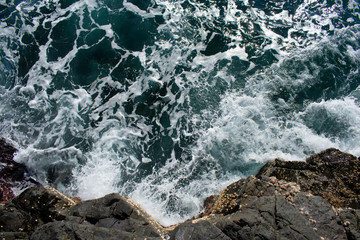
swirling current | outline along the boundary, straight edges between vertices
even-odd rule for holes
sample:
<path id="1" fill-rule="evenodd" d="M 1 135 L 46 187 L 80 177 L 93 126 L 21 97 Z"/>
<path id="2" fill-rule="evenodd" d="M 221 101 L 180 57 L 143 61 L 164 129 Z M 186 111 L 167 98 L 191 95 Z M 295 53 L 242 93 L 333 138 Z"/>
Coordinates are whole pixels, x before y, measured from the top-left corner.
<path id="1" fill-rule="evenodd" d="M 301 160 L 316 152 L 332 147 L 360 156 L 360 105 L 360 13 L 358 0 L 93 0 L 0 0 L 0 135 L 8 139 L 19 149 L 16 159 L 29 167 L 38 181 L 57 188 L 64 193 L 87 199 L 114 192 L 131 197 L 164 225 L 170 225 L 196 215 L 202 210 L 202 202 L 206 196 L 216 193 L 231 182 L 254 173 L 267 161 L 277 157 L 292 160 Z"/>

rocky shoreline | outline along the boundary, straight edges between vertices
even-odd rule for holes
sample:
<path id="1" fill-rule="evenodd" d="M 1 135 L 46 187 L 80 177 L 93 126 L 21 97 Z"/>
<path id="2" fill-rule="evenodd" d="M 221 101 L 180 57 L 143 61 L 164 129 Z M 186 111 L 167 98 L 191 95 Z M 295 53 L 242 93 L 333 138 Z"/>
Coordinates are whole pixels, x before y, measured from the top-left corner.
<path id="1" fill-rule="evenodd" d="M 360 239 L 360 159 L 354 156 L 335 149 L 328 149 L 310 157 L 303 162 L 294 161 L 290 162 L 277 159 L 266 164 L 261 168 L 257 175 L 242 179 L 228 186 L 218 195 L 209 196 L 205 201 L 203 213 L 198 217 L 165 229 L 131 199 L 112 193 L 98 199 L 84 201 L 66 196 L 52 188 L 40 186 L 37 182 L 27 176 L 28 170 L 22 165 L 16 165 L 11 158 L 16 150 L 1 140 L 0 145 L 1 174 L 0 185 L 1 194 L 0 217 L 0 238 L 5 239 L 29 239 L 33 240 L 56 239 L 177 239 L 297 239 Z M 11 190 L 15 182 L 28 183 L 29 188 L 15 197 Z M 17 172 L 16 167 L 23 169 Z"/>

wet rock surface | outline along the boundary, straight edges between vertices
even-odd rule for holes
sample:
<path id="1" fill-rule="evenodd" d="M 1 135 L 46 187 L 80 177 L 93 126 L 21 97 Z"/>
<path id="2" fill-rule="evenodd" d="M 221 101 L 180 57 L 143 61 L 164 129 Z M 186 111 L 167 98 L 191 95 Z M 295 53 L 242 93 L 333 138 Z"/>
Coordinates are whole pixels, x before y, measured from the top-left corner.
<path id="1" fill-rule="evenodd" d="M 14 161 L 13 157 L 17 150 L 12 146 L 6 142 L 4 138 L 0 138 L 0 203 L 5 203 L 9 201 L 15 197 L 13 190 L 13 188 L 19 189 L 20 191 L 29 187 L 40 186 L 40 182 L 39 184 L 34 178 L 33 180 L 31 173 L 27 167 L 23 164 Z"/>
<path id="2" fill-rule="evenodd" d="M 5 239 L 30 239 L 34 240 L 55 239 L 171 239 L 177 240 L 194 239 L 226 240 L 232 239 L 360 239 L 359 178 L 359 159 L 349 154 L 340 152 L 334 148 L 309 157 L 305 162 L 288 162 L 277 159 L 264 165 L 257 175 L 242 179 L 229 185 L 218 195 L 213 195 L 204 201 L 204 212 L 196 219 L 191 219 L 172 227 L 166 228 L 161 226 L 132 200 L 115 193 L 109 194 L 101 198 L 85 201 L 81 201 L 70 198 L 49 187 L 34 187 L 26 190 L 5 204 L 0 204 L 0 238 Z M 11 151 L 6 153 L 12 159 Z"/>

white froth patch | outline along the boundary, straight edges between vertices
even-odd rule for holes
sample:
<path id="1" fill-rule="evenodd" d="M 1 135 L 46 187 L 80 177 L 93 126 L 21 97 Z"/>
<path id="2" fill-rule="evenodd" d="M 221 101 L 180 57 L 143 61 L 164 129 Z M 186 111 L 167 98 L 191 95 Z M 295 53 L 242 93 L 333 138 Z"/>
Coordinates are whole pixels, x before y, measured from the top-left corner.
<path id="1" fill-rule="evenodd" d="M 334 147 L 357 154 L 358 150 L 355 145 L 360 134 L 355 128 L 360 124 L 359 119 L 360 109 L 354 103 L 349 100 L 336 100 L 324 103 L 329 111 L 334 111 L 342 117 L 350 117 L 350 123 L 357 137 L 349 142 L 344 139 L 332 140 L 322 135 L 318 135 L 306 126 L 298 116 L 290 116 L 286 119 L 278 119 L 276 112 L 271 103 L 261 95 L 252 97 L 235 93 L 233 94 L 227 94 L 221 103 L 221 115 L 203 135 L 198 142 L 198 148 L 201 154 L 208 154 L 219 161 L 224 168 L 229 170 L 238 165 L 249 163 L 253 161 L 260 163 L 279 157 L 288 160 L 303 160 L 311 153 L 318 152 L 330 147 Z M 350 147 L 345 149 L 346 144 Z M 309 105 L 310 108 L 315 106 Z M 343 110 L 335 110 L 340 108 Z"/>
<path id="2" fill-rule="evenodd" d="M 128 196 L 138 203 L 156 220 L 165 227 L 179 223 L 196 216 L 203 210 L 203 202 L 210 194 L 219 193 L 225 187 L 234 181 L 238 180 L 238 176 L 231 176 L 230 174 L 223 178 L 219 179 L 213 170 L 206 171 L 196 179 L 192 180 L 191 183 L 179 186 L 180 182 L 190 176 L 193 168 L 196 163 L 195 159 L 187 163 L 182 163 L 174 159 L 165 164 L 158 172 L 147 177 L 140 183 L 135 186 L 135 190 Z M 169 172 L 175 172 L 170 175 Z"/>
<path id="3" fill-rule="evenodd" d="M 87 154 L 86 158 L 86 162 L 84 166 L 80 166 L 73 171 L 75 178 L 74 188 L 75 188 L 81 198 L 85 199 L 96 198 L 100 197 L 111 192 L 117 192 L 118 190 L 116 187 L 117 179 L 121 179 L 122 176 L 121 171 L 123 168 L 123 158 L 126 157 L 121 154 L 121 148 L 126 148 L 126 145 L 122 144 L 123 138 L 118 136 L 122 133 L 114 131 L 109 131 L 107 135 L 100 139 L 98 139 L 96 144 L 90 153 Z M 114 148 L 116 145 L 117 149 Z"/>
<path id="4" fill-rule="evenodd" d="M 49 166 L 58 166 L 59 174 L 67 175 L 71 174 L 71 169 L 77 164 L 78 160 L 82 158 L 82 153 L 77 149 L 73 147 L 59 149 L 55 148 L 39 149 L 35 147 L 36 142 L 25 149 L 20 146 L 15 146 L 18 148 L 18 152 L 15 154 L 14 159 L 15 161 L 26 164 L 26 166 L 33 170 L 36 170 L 36 177 L 38 181 L 45 185 L 48 185 L 47 178 L 47 171 Z M 57 182 L 56 185 L 58 188 L 62 187 L 61 182 Z M 66 191 L 66 189 L 59 189 L 61 191 Z"/>
<path id="5" fill-rule="evenodd" d="M 119 173 L 115 170 L 118 168 L 115 164 L 108 160 L 110 156 L 107 154 L 99 154 L 88 158 L 88 162 L 86 166 L 82 167 L 81 172 L 76 172 L 76 183 L 75 187 L 80 197 L 85 200 L 94 198 L 98 198 L 112 192 L 117 192 L 115 185 L 115 181 Z"/>
<path id="6" fill-rule="evenodd" d="M 318 103 L 311 103 L 306 109 L 303 113 L 299 113 L 301 117 L 306 114 L 315 114 L 320 111 L 324 112 L 326 114 L 327 118 L 338 119 L 339 123 L 346 129 L 339 129 L 339 131 L 345 131 L 347 135 L 343 136 L 334 136 L 330 143 L 326 143 L 329 145 L 323 147 L 328 147 L 332 146 L 338 148 L 343 151 L 348 152 L 356 156 L 360 156 L 360 148 L 358 144 L 360 140 L 360 109 L 359 105 L 354 98 L 347 97 L 343 99 L 338 99 L 326 101 L 322 101 Z M 327 119 L 321 119 L 317 118 L 316 121 L 324 121 L 325 124 Z M 313 141 L 312 144 L 314 144 L 318 141 Z M 324 145 L 327 141 L 322 141 Z"/>
<path id="7" fill-rule="evenodd" d="M 129 11 L 133 12 L 143 17 L 144 18 L 153 18 L 155 14 L 149 13 L 146 11 L 142 10 L 137 6 L 132 3 L 125 0 L 123 3 L 125 9 Z"/>

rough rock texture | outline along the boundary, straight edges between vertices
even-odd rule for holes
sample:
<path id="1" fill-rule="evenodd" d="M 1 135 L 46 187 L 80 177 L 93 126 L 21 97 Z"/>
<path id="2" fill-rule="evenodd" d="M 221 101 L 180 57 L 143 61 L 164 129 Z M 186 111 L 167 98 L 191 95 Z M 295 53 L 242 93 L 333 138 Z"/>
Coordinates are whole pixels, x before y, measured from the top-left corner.
<path id="1" fill-rule="evenodd" d="M 352 240 L 359 239 L 360 239 L 360 210 L 348 209 L 345 210 L 340 212 L 340 217 L 342 224 L 345 228 L 348 239 Z"/>
<path id="2" fill-rule="evenodd" d="M 38 182 L 32 178 L 30 172 L 24 164 L 18 163 L 13 160 L 14 153 L 17 151 L 14 147 L 6 143 L 5 139 L 0 138 L 0 203 L 5 203 L 9 201 L 15 197 L 15 195 L 12 189 L 15 187 L 19 189 L 25 189 L 29 187 L 36 186 L 41 186 Z"/>
<path id="3" fill-rule="evenodd" d="M 16 151 L 16 149 L 11 146 L 7 144 L 3 138 L 1 138 L 0 141 L 0 194 L 0 202 L 7 202 L 14 198 L 14 194 L 11 188 L 10 180 L 11 172 L 11 166 L 13 163 L 13 155 Z"/>
<path id="4" fill-rule="evenodd" d="M 300 214 L 299 211 L 281 196 L 263 196 L 242 210 L 226 216 L 214 218 L 212 222 L 227 235 L 233 239 L 320 239 L 305 217 Z"/>
<path id="5" fill-rule="evenodd" d="M 7 239 L 29 239 L 33 240 L 58 239 L 71 239 L 75 240 L 96 239 L 162 239 L 181 240 L 194 239 L 198 240 L 257 239 L 347 239 L 351 240 L 360 239 L 359 178 L 359 159 L 349 154 L 341 152 L 335 149 L 329 149 L 307 159 L 306 162 L 287 162 L 277 159 L 266 164 L 257 175 L 242 179 L 229 185 L 218 195 L 213 195 L 204 201 L 204 211 L 198 219 L 192 219 L 166 229 L 161 226 L 134 202 L 127 198 L 114 193 L 98 199 L 79 202 L 60 193 L 54 189 L 46 187 L 29 188 L 11 201 L 4 205 L 0 205 L 0 238 Z"/>
<path id="6" fill-rule="evenodd" d="M 131 233 L 137 236 L 160 238 L 162 231 L 162 227 L 149 215 L 132 201 L 118 194 L 112 193 L 114 194 L 109 194 L 102 198 L 82 202 L 71 208 L 71 215 L 74 216 L 79 217 L 84 221 L 88 222 L 98 227 L 102 227 Z"/>
<path id="7" fill-rule="evenodd" d="M 225 188 L 219 196 L 212 209 L 211 213 L 229 214 L 239 210 L 241 207 L 246 207 L 250 204 L 255 201 L 262 196 L 273 196 L 276 194 L 285 197 L 288 201 L 293 201 L 293 197 L 300 191 L 300 186 L 295 183 L 282 180 L 279 180 L 274 177 L 268 177 L 264 176 L 260 179 L 253 176 L 251 176 L 245 179 L 241 179 Z"/>
<path id="8" fill-rule="evenodd" d="M 170 235 L 170 239 L 185 240 L 191 239 L 204 240 L 229 240 L 232 238 L 230 238 L 224 234 L 221 230 L 206 220 L 198 221 L 195 220 L 191 221 L 190 220 L 183 223 L 178 226 L 172 231 Z"/>
<path id="9" fill-rule="evenodd" d="M 209 215 L 211 213 L 215 203 L 217 201 L 218 197 L 218 195 L 210 195 L 210 196 L 206 198 L 203 205 L 204 211 L 201 213 L 200 213 L 199 217 L 203 217 Z"/>
<path id="10" fill-rule="evenodd" d="M 8 203 L 0 207 L 0 227 L 1 235 L 7 239 L 17 239 L 22 236 L 25 239 L 44 239 L 143 239 L 160 239 L 163 234 L 162 227 L 155 222 L 147 213 L 130 200 L 117 194 L 111 194 L 99 199 L 84 201 L 77 204 L 70 198 L 60 193 L 54 189 L 46 187 L 28 189 Z"/>
<path id="11" fill-rule="evenodd" d="M 210 214 L 210 222 L 222 230 L 225 234 L 233 239 L 360 239 L 359 197 L 360 169 L 360 160 L 354 156 L 335 149 L 329 149 L 310 157 L 304 162 L 288 162 L 277 159 L 266 164 L 257 175 L 242 179 L 226 187 L 218 197 L 211 210 L 206 209 Z"/>
<path id="12" fill-rule="evenodd" d="M 257 175 L 258 177 L 265 176 L 275 176 L 275 178 L 298 183 L 300 186 L 302 191 L 308 191 L 315 195 L 319 195 L 325 198 L 335 207 L 350 207 L 358 209 L 360 208 L 360 162 L 358 158 L 350 154 L 344 153 L 336 149 L 328 149 L 306 159 L 306 162 L 289 162 L 276 159 L 275 161 L 268 163 L 261 169 Z"/>
<path id="13" fill-rule="evenodd" d="M 211 222 L 220 229 L 228 236 L 234 239 L 319 239 L 346 239 L 346 232 L 340 218 L 329 203 L 323 198 L 319 196 L 315 196 L 309 193 L 301 192 L 296 184 L 273 178 L 263 177 L 263 179 L 258 179 L 253 176 L 235 183 L 231 185 L 223 191 L 213 209 L 213 213 L 225 216 L 212 215 Z"/>
<path id="14" fill-rule="evenodd" d="M 66 218 L 69 211 L 69 208 L 76 203 L 68 197 L 51 188 L 45 187 L 39 188 L 30 188 L 26 190 L 10 202 L 0 207 L 0 231 L 9 233 L 31 233 L 38 227 L 46 223 L 59 220 L 62 220 Z"/>
<path id="15" fill-rule="evenodd" d="M 135 239 L 129 233 L 122 231 L 118 231 L 106 228 L 101 228 L 93 226 L 89 224 L 80 224 L 75 222 L 67 221 L 57 221 L 59 222 L 54 222 L 43 225 L 32 234 L 30 240 L 42 240 L 46 239 L 59 240 L 67 239 L 65 240 L 94 239 L 109 239 L 113 240 L 122 239 Z"/>

